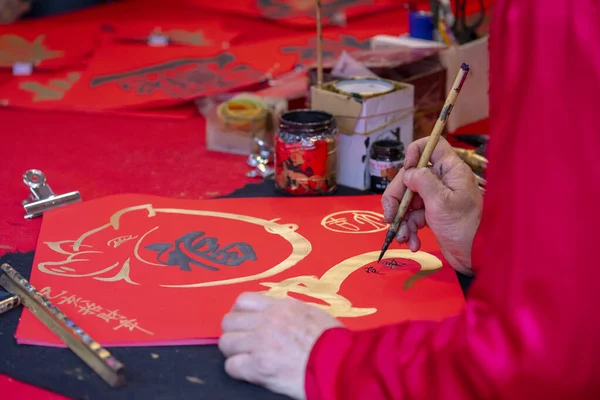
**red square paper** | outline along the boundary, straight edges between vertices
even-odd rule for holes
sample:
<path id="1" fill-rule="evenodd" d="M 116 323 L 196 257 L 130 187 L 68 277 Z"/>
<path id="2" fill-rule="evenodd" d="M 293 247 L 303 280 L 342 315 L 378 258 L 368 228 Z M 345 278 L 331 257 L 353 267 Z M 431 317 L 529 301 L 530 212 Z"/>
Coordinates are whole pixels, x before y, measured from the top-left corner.
<path id="1" fill-rule="evenodd" d="M 379 196 L 312 198 L 276 198 L 209 200 L 181 200 L 139 195 L 119 195 L 73 205 L 45 214 L 34 261 L 31 283 L 97 341 L 108 346 L 214 343 L 221 333 L 220 322 L 239 294 L 246 291 L 259 292 L 275 297 L 294 297 L 326 310 L 351 328 L 364 329 L 411 319 L 437 320 L 457 314 L 465 303 L 454 271 L 445 262 L 431 233 L 425 230 L 421 234 L 422 250 L 417 253 L 392 245 L 381 264 L 376 262 L 388 227 L 382 221 Z M 20 343 L 60 345 L 61 341 L 28 312 L 24 312 L 16 335 Z"/>

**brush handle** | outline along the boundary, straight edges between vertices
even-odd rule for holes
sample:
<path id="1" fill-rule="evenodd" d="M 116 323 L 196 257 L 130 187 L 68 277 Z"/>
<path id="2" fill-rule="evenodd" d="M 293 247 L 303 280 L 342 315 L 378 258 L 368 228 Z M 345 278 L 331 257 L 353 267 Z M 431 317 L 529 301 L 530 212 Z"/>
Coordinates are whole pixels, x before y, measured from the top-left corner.
<path id="1" fill-rule="evenodd" d="M 469 66 L 463 63 L 454 82 L 451 90 L 447 97 L 445 104 L 435 125 L 424 149 L 420 157 L 417 168 L 427 167 L 432 154 L 443 132 L 451 112 L 469 71 Z M 414 192 L 407 187 L 402 199 L 396 216 L 391 227 L 396 234 L 401 222 L 406 214 L 414 196 Z"/>

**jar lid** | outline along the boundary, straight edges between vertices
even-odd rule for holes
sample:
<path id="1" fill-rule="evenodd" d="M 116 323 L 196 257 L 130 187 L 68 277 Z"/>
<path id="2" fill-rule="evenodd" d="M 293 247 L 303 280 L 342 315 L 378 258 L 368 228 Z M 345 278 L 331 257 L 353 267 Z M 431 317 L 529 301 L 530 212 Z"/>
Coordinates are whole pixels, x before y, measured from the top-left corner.
<path id="1" fill-rule="evenodd" d="M 403 153 L 403 146 L 402 142 L 396 140 L 387 139 L 374 142 L 372 146 L 372 150 L 375 155 L 389 157 L 400 157 Z"/>

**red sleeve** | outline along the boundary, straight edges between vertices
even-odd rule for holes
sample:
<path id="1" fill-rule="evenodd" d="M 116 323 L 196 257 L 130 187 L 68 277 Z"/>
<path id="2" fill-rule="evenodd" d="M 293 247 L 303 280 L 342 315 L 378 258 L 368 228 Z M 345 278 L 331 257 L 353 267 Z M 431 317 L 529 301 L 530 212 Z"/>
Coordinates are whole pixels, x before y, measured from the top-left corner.
<path id="1" fill-rule="evenodd" d="M 600 52 L 590 50 L 600 48 L 600 9 L 594 0 L 501 0 L 497 3 L 490 39 L 490 165 L 483 217 L 474 248 L 474 264 L 479 266 L 465 309 L 456 317 L 436 323 L 415 321 L 363 332 L 335 329 L 325 332 L 313 347 L 306 373 L 307 400 L 395 399 L 487 399 L 600 398 L 600 312 L 600 269 L 597 261 L 600 191 L 600 128 L 596 122 L 600 81 Z"/>

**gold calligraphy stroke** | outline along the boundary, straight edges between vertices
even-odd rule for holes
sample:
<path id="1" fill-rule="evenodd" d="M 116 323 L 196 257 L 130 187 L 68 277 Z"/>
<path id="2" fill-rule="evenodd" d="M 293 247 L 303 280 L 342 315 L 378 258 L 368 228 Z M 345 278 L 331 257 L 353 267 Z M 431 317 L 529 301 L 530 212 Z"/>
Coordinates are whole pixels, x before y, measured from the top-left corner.
<path id="1" fill-rule="evenodd" d="M 38 65 L 43 61 L 58 58 L 64 56 L 64 51 L 57 51 L 49 49 L 44 45 L 45 35 L 39 35 L 31 42 L 18 35 L 11 34 L 0 35 L 0 66 L 5 67 L 11 67 L 16 63 L 20 62 Z"/>
<path id="2" fill-rule="evenodd" d="M 181 29 L 175 29 L 164 32 L 167 37 L 174 42 L 194 46 L 206 46 L 210 45 L 214 42 L 209 40 L 204 36 L 204 32 L 200 30 L 194 31 L 188 31 Z"/>
<path id="3" fill-rule="evenodd" d="M 113 282 L 121 280 L 135 284 L 129 277 L 130 269 L 129 258 L 124 262 L 120 271 L 114 276 L 109 278 L 100 276 L 118 267 L 119 262 L 95 272 L 86 274 L 75 274 L 61 273 L 51 270 L 50 267 L 89 260 L 76 257 L 94 252 L 102 254 L 102 251 L 85 251 L 81 249 L 89 246 L 83 243 L 93 235 L 107 229 L 119 230 L 121 217 L 126 214 L 137 211 L 146 211 L 148 219 L 154 217 L 158 214 L 170 214 L 196 216 L 203 216 L 236 220 L 261 226 L 269 233 L 279 235 L 292 245 L 292 252 L 286 259 L 267 270 L 257 274 L 236 278 L 181 285 L 159 285 L 163 287 L 178 288 L 193 288 L 235 284 L 267 278 L 280 273 L 290 268 L 306 257 L 312 250 L 312 246 L 308 240 L 296 232 L 298 226 L 293 224 L 288 225 L 277 223 L 278 219 L 266 220 L 250 216 L 203 210 L 190 210 L 171 208 L 155 208 L 150 204 L 146 204 L 122 209 L 111 216 L 108 223 L 88 231 L 81 235 L 76 241 L 45 242 L 51 249 L 60 254 L 68 255 L 68 259 L 58 262 L 42 262 L 38 264 L 39 270 L 44 273 L 76 278 L 85 277 L 93 277 L 93 279 Z M 144 264 L 157 265 L 144 260 L 139 253 L 139 248 L 143 239 L 158 227 L 155 227 L 140 237 L 135 246 L 132 256 Z M 72 244 L 73 251 L 69 252 L 61 248 L 62 244 Z"/>
<path id="4" fill-rule="evenodd" d="M 61 100 L 65 95 L 75 84 L 79 79 L 82 74 L 74 72 L 66 75 L 65 79 L 51 79 L 45 84 L 41 83 L 38 81 L 27 81 L 19 83 L 19 88 L 22 90 L 33 93 L 33 97 L 32 101 L 36 102 Z"/>
<path id="5" fill-rule="evenodd" d="M 362 234 L 378 232 L 382 231 L 388 228 L 388 224 L 382 222 L 384 215 L 372 211 L 362 210 L 348 210 L 333 213 L 323 218 L 320 224 L 325 228 L 334 232 L 356 234 Z M 361 226 L 370 226 L 371 230 L 361 230 Z M 348 221 L 348 217 L 353 217 L 353 221 Z"/>
<path id="6" fill-rule="evenodd" d="M 283 280 L 277 283 L 261 282 L 263 286 L 269 287 L 269 291 L 259 292 L 277 298 L 289 297 L 290 292 L 300 294 L 318 299 L 328 304 L 308 303 L 325 310 L 335 317 L 359 317 L 369 315 L 378 312 L 376 308 L 355 308 L 350 301 L 338 293 L 343 282 L 347 279 L 349 275 L 365 266 L 378 260 L 380 252 L 374 251 L 351 257 L 334 266 L 319 278 L 315 276 L 300 276 Z M 404 285 L 405 290 L 413 286 L 416 281 L 438 271 L 442 266 L 441 260 L 435 256 L 421 251 L 415 253 L 405 249 L 396 249 L 387 251 L 386 256 L 391 258 L 412 260 L 420 264 L 420 271 L 408 278 Z"/>

